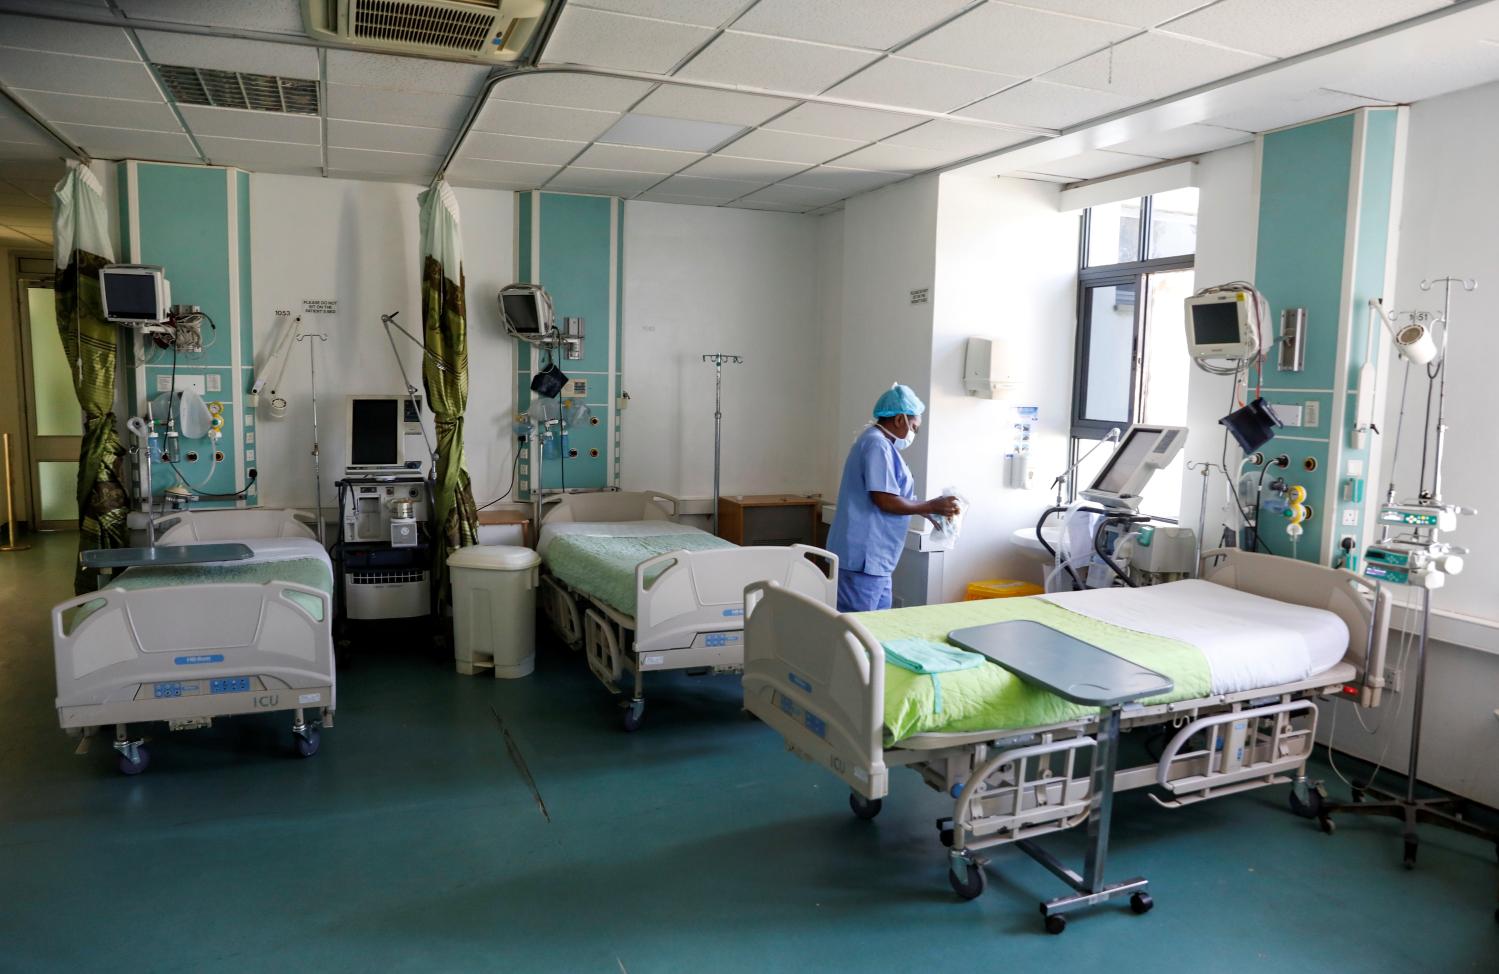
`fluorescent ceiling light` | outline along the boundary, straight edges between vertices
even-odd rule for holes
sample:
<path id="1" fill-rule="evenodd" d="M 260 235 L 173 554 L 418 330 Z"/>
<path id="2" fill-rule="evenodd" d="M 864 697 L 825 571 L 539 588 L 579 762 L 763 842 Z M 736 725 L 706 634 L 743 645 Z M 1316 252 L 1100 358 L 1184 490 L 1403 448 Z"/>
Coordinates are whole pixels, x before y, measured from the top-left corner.
<path id="1" fill-rule="evenodd" d="M 636 114 L 626 114 L 598 138 L 599 142 L 664 149 L 704 152 L 711 150 L 745 131 L 743 126 L 730 124 Z"/>

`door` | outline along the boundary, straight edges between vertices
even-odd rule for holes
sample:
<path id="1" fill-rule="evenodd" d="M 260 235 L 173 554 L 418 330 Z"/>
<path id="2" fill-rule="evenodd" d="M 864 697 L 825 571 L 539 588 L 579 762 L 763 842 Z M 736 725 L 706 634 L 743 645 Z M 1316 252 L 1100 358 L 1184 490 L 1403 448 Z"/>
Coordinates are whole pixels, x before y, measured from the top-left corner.
<path id="1" fill-rule="evenodd" d="M 72 529 L 77 526 L 78 512 L 76 486 L 81 448 L 82 416 L 73 387 L 71 367 L 67 361 L 57 325 L 51 261 L 27 258 L 20 260 L 17 291 L 23 382 L 23 401 L 27 434 L 26 461 L 30 487 L 28 522 L 42 530 Z"/>

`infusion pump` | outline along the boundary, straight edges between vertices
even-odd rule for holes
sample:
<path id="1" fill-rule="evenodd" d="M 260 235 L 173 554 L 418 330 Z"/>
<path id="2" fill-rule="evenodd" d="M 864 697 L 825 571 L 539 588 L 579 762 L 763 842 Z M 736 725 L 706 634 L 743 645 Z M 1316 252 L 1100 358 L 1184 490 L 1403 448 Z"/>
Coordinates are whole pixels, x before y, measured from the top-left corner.
<path id="1" fill-rule="evenodd" d="M 414 532 L 407 541 L 406 524 L 425 521 L 427 516 L 424 486 L 420 480 L 403 480 L 392 482 L 349 483 L 349 495 L 342 513 L 344 541 L 356 543 L 388 543 L 397 546 L 407 546 L 415 541 Z M 414 516 L 407 518 L 392 509 L 398 506 L 404 507 L 409 505 Z"/>

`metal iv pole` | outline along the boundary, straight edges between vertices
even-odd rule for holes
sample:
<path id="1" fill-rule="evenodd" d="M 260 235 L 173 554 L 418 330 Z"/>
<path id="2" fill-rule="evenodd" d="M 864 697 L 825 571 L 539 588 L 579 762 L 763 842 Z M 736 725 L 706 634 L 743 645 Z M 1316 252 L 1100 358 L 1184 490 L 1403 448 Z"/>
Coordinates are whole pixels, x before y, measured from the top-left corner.
<path id="1" fill-rule="evenodd" d="M 326 546 L 324 521 L 321 500 L 320 457 L 320 448 L 317 405 L 315 345 L 309 343 L 310 366 L 311 374 L 311 393 L 313 440 L 311 454 L 314 460 L 315 492 L 315 502 L 319 543 Z M 296 335 L 295 341 L 300 342 L 310 339 L 325 342 L 329 339 L 326 333 L 301 333 Z"/>
<path id="2" fill-rule="evenodd" d="M 713 363 L 715 370 L 715 414 L 713 498 L 712 519 L 713 534 L 717 535 L 719 528 L 719 516 L 721 457 L 722 397 L 722 371 L 724 363 L 743 364 L 743 358 L 738 355 L 720 353 L 704 354 L 701 361 Z"/>

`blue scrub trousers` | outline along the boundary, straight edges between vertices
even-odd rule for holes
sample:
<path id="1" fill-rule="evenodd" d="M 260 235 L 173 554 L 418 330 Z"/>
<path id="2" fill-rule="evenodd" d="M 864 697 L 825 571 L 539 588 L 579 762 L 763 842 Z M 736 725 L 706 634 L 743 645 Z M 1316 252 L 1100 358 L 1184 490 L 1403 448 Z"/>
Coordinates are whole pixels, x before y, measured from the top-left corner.
<path id="1" fill-rule="evenodd" d="M 890 608 L 892 604 L 892 580 L 890 575 L 875 575 L 840 568 L 838 573 L 837 596 L 837 607 L 839 612 L 851 612 L 870 611 Z"/>

